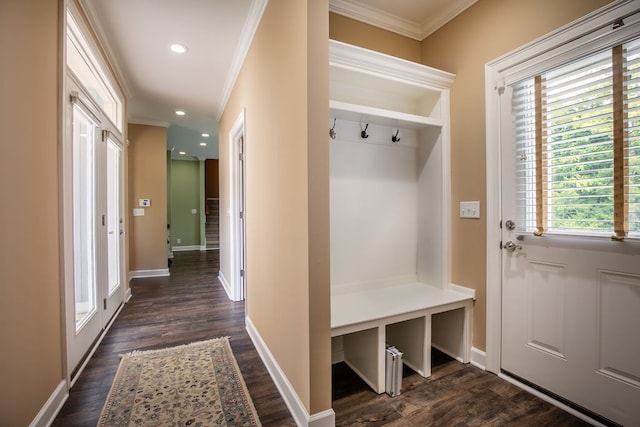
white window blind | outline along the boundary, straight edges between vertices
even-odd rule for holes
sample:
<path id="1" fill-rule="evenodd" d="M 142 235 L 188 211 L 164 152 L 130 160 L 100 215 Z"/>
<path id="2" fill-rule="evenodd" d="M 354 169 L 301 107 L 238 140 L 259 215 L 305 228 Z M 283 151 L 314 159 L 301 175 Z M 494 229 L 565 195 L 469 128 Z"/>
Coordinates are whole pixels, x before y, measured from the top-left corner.
<path id="1" fill-rule="evenodd" d="M 607 49 L 563 65 L 513 85 L 512 107 L 515 133 L 516 199 L 517 223 L 523 231 L 542 233 L 605 235 L 640 237 L 640 41 L 633 41 L 622 45 L 622 67 L 614 67 L 614 50 Z M 623 148 L 624 159 L 615 164 L 615 144 Z M 622 130 L 615 131 L 616 116 L 624 124 Z M 615 90 L 614 80 L 622 83 Z M 615 231 L 624 228 L 623 235 Z M 616 209 L 616 199 L 621 202 Z M 623 92 L 614 96 L 614 91 Z"/>
<path id="2" fill-rule="evenodd" d="M 640 39 L 625 44 L 624 55 L 626 68 L 624 78 L 625 86 L 624 91 L 626 115 L 625 114 L 626 140 L 625 164 L 628 169 L 626 187 L 628 210 L 627 224 L 630 236 L 640 237 Z"/>

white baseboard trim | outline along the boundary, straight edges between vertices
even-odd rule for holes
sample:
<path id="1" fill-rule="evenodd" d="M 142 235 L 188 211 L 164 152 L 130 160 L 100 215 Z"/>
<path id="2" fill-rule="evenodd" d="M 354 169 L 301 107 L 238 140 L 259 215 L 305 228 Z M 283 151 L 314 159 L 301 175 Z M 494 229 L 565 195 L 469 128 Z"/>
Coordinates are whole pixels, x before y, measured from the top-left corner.
<path id="1" fill-rule="evenodd" d="M 66 381 L 62 380 L 56 387 L 53 392 L 28 427 L 46 427 L 50 426 L 66 401 L 69 395 Z"/>
<path id="2" fill-rule="evenodd" d="M 194 251 L 198 251 L 203 250 L 201 245 L 187 245 L 183 246 L 172 246 L 172 250 L 173 252 Z M 206 245 L 205 248 L 206 250 Z"/>
<path id="3" fill-rule="evenodd" d="M 233 301 L 230 284 L 229 284 L 221 270 L 220 272 L 219 270 L 218 279 L 226 293 L 229 299 Z"/>
<path id="4" fill-rule="evenodd" d="M 303 427 L 331 427 L 335 426 L 335 412 L 331 409 L 310 415 L 283 371 L 281 369 L 277 361 L 273 356 L 249 317 L 247 315 L 246 320 L 246 329 L 257 351 L 293 417 L 297 425 Z"/>
<path id="5" fill-rule="evenodd" d="M 166 269 L 142 270 L 129 271 L 129 280 L 136 278 L 160 277 L 171 276 L 168 268 Z"/>
<path id="6" fill-rule="evenodd" d="M 132 292 L 130 286 L 127 290 L 124 298 L 124 302 L 127 303 L 132 297 Z"/>
<path id="7" fill-rule="evenodd" d="M 471 359 L 470 363 L 475 366 L 483 370 L 486 370 L 486 352 L 485 352 L 474 347 L 472 347 L 471 352 Z"/>
<path id="8" fill-rule="evenodd" d="M 474 299 L 475 301 L 476 297 L 476 290 L 474 289 L 455 284 L 451 283 L 448 286 L 448 290 L 457 292 L 468 296 Z"/>
<path id="9" fill-rule="evenodd" d="M 600 427 L 604 427 L 606 426 L 585 414 L 563 403 L 544 393 L 521 382 L 503 373 L 499 373 L 497 376 L 506 381 L 555 406 L 594 426 Z"/>

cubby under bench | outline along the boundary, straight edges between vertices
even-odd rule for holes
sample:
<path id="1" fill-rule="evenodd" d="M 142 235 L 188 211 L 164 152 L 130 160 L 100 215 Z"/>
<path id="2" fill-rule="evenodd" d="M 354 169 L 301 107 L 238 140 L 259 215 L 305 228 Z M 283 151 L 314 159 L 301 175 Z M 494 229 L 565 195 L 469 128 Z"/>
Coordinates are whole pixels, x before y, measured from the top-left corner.
<path id="1" fill-rule="evenodd" d="M 408 283 L 394 286 L 354 286 L 333 288 L 331 299 L 331 334 L 334 346 L 338 346 L 339 357 L 377 393 L 385 392 L 385 349 L 387 343 L 396 346 L 403 354 L 403 360 L 405 364 L 423 377 L 429 377 L 431 372 L 432 316 L 446 312 L 446 318 L 439 322 L 437 335 L 443 338 L 445 351 L 463 363 L 470 362 L 473 296 L 453 290 L 446 290 L 422 283 Z M 336 357 L 334 348 L 334 362 Z"/>

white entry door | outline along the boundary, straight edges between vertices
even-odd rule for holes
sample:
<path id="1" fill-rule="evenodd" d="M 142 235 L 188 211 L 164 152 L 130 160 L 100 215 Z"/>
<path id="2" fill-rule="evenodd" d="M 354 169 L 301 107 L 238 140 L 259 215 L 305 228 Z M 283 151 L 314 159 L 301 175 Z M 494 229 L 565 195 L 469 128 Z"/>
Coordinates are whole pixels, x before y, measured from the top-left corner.
<path id="1" fill-rule="evenodd" d="M 535 79 L 501 88 L 501 196 L 502 238 L 501 247 L 502 331 L 501 370 L 533 384 L 600 416 L 624 425 L 637 425 L 640 415 L 640 248 L 637 236 L 620 241 L 611 240 L 612 232 L 602 231 L 614 221 L 600 218 L 613 215 L 612 198 L 602 188 L 613 182 L 613 178 L 602 178 L 614 161 L 605 154 L 614 138 L 608 118 L 602 119 L 597 108 L 604 108 L 607 117 L 612 106 L 600 102 L 580 118 L 567 120 L 567 115 L 561 111 L 562 124 L 555 123 L 554 108 L 566 108 L 573 111 L 589 103 L 581 94 L 563 92 L 561 100 L 565 107 L 553 105 L 553 73 L 544 73 L 537 83 Z M 584 118 L 593 116 L 607 123 L 592 133 Z M 570 85 L 566 80 L 573 70 L 555 71 L 563 75 L 559 85 L 563 91 Z M 535 137 L 544 133 L 544 149 Z M 575 68 L 582 70 L 589 64 L 575 63 Z M 585 173 L 592 166 L 599 171 Z M 545 104 L 536 111 L 539 101 Z"/>

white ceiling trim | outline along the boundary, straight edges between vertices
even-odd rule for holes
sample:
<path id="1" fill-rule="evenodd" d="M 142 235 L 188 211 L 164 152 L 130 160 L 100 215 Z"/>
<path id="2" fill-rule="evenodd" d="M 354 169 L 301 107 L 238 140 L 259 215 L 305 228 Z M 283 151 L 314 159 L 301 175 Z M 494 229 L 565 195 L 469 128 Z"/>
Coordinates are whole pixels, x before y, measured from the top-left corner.
<path id="1" fill-rule="evenodd" d="M 223 113 L 241 69 L 254 37 L 269 0 L 254 0 L 244 25 L 242 31 L 231 65 L 224 84 L 222 95 L 218 103 L 218 112 L 216 116 L 216 122 L 219 122 Z"/>
<path id="2" fill-rule="evenodd" d="M 428 20 L 422 24 L 396 16 L 385 11 L 372 7 L 366 7 L 348 0 L 330 0 L 329 10 L 335 13 L 408 37 L 418 41 L 422 40 L 443 26 L 472 5 L 478 0 L 453 0 L 448 3 L 448 7 L 441 12 L 434 16 L 430 16 Z"/>
<path id="3" fill-rule="evenodd" d="M 128 124 L 136 124 L 141 125 L 154 126 L 167 128 L 172 124 L 169 122 L 156 120 L 132 117 L 128 120 Z"/>
<path id="4" fill-rule="evenodd" d="M 80 7 L 87 18 L 92 29 L 95 33 L 98 40 L 95 42 L 99 45 L 103 52 L 109 65 L 113 71 L 115 77 L 123 92 L 126 99 L 130 99 L 132 96 L 130 86 L 119 64 L 119 62 L 113 53 L 114 51 L 111 46 L 104 30 L 98 19 L 96 19 L 97 15 L 95 10 L 92 4 L 88 3 L 84 0 L 79 0 Z"/>
<path id="5" fill-rule="evenodd" d="M 426 22 L 422 25 L 421 40 L 422 40 L 439 29 L 458 15 L 477 2 L 479 0 L 459 0 L 449 2 L 447 8 L 443 10 L 437 15 L 433 16 Z"/>
<path id="6" fill-rule="evenodd" d="M 330 0 L 329 9 L 331 12 L 381 28 L 420 41 L 422 36 L 422 26 L 415 22 L 404 19 L 372 7 L 364 7 L 358 4 L 343 0 Z"/>

